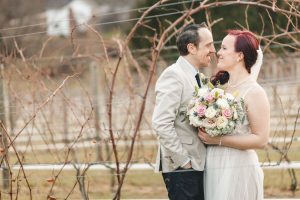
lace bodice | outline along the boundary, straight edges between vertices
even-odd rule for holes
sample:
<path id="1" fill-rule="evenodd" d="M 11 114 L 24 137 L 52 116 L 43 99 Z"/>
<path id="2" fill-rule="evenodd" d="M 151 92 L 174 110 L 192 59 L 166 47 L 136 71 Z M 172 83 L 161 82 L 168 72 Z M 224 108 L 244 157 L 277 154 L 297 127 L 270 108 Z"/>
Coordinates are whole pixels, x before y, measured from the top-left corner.
<path id="1" fill-rule="evenodd" d="M 237 98 L 240 99 L 245 99 L 249 91 L 258 86 L 257 82 L 253 80 L 250 80 L 250 81 L 233 91 L 225 91 L 228 92 L 233 93 L 237 93 Z M 245 112 L 245 118 L 243 122 L 242 123 L 238 123 L 236 127 L 232 133 L 230 134 L 251 134 L 251 130 L 248 118 L 247 111 L 247 106 L 245 103 L 243 109 Z"/>

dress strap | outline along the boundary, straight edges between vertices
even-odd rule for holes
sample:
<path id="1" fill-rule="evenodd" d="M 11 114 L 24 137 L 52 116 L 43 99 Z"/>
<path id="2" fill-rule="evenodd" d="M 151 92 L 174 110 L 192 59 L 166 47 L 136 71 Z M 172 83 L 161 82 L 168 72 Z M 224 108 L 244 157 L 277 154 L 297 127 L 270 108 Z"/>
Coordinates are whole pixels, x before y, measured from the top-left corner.
<path id="1" fill-rule="evenodd" d="M 251 89 L 255 88 L 255 85 L 252 86 L 248 88 L 247 89 L 242 96 L 243 100 L 245 98 L 248 93 Z"/>

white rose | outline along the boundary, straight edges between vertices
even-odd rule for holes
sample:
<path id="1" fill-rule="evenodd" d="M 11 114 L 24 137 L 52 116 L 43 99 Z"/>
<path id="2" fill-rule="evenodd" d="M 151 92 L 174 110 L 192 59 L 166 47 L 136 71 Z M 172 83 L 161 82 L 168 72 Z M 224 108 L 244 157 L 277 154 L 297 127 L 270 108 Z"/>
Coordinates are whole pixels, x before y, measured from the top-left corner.
<path id="1" fill-rule="evenodd" d="M 192 114 L 192 115 L 189 116 L 190 125 L 194 126 L 195 127 L 199 127 L 201 124 L 201 122 L 198 117 Z"/>
<path id="2" fill-rule="evenodd" d="M 214 117 L 215 117 L 215 116 L 217 112 L 212 106 L 210 107 L 208 107 L 205 112 L 205 117 L 210 118 L 210 119 Z"/>
<path id="3" fill-rule="evenodd" d="M 220 116 L 219 118 L 218 116 L 216 123 L 218 128 L 221 129 L 226 127 L 228 123 L 228 121 L 226 117 L 222 116 Z"/>
<path id="4" fill-rule="evenodd" d="M 235 98 L 232 94 L 228 93 L 225 94 L 227 99 L 232 100 L 236 99 Z"/>
<path id="5" fill-rule="evenodd" d="M 198 90 L 198 95 L 199 97 L 203 97 L 209 94 L 209 89 L 207 87 L 203 87 Z"/>
<path id="6" fill-rule="evenodd" d="M 218 97 L 222 95 L 224 95 L 224 90 L 223 90 L 219 88 L 214 88 L 211 92 L 211 93 L 213 96 L 214 97 Z M 217 94 L 219 95 L 216 95 Z"/>
<path id="7" fill-rule="evenodd" d="M 217 105 L 223 109 L 229 108 L 229 106 L 228 102 L 224 99 L 218 99 L 216 102 Z"/>

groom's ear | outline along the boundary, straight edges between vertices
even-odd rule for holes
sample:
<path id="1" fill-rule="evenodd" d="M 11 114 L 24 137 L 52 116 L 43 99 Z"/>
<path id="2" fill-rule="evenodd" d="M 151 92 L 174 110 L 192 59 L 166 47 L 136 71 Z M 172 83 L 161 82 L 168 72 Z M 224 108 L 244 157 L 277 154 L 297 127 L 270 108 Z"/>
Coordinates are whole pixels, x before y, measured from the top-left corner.
<path id="1" fill-rule="evenodd" d="M 189 53 L 193 55 L 196 54 L 197 50 L 196 46 L 194 44 L 190 43 L 188 44 L 187 45 L 187 49 Z"/>

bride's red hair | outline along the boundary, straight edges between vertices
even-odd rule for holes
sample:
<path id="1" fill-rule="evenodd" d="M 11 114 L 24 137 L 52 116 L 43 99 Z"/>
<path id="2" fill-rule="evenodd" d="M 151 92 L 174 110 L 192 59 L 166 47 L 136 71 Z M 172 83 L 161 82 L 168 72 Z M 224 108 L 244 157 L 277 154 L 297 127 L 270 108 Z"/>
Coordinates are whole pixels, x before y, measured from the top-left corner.
<path id="1" fill-rule="evenodd" d="M 235 47 L 235 51 L 237 52 L 241 52 L 244 54 L 244 58 L 245 66 L 247 70 L 250 74 L 251 71 L 251 68 L 255 63 L 257 59 L 257 55 L 258 55 L 257 51 L 259 47 L 259 42 L 252 32 L 248 31 L 234 30 L 230 30 L 226 32 L 230 35 L 236 36 Z"/>
<path id="2" fill-rule="evenodd" d="M 258 40 L 253 33 L 249 31 L 233 30 L 228 30 L 227 32 L 229 36 L 230 35 L 236 36 L 235 45 L 235 51 L 238 52 L 242 52 L 244 56 L 244 61 L 246 69 L 250 74 L 251 72 L 251 68 L 255 63 L 257 59 L 258 54 L 257 51 L 259 47 L 259 42 Z M 213 78 L 212 76 L 212 83 L 216 85 L 219 81 L 220 84 L 224 84 L 229 81 L 229 76 L 228 72 L 223 71 L 219 71 Z"/>

